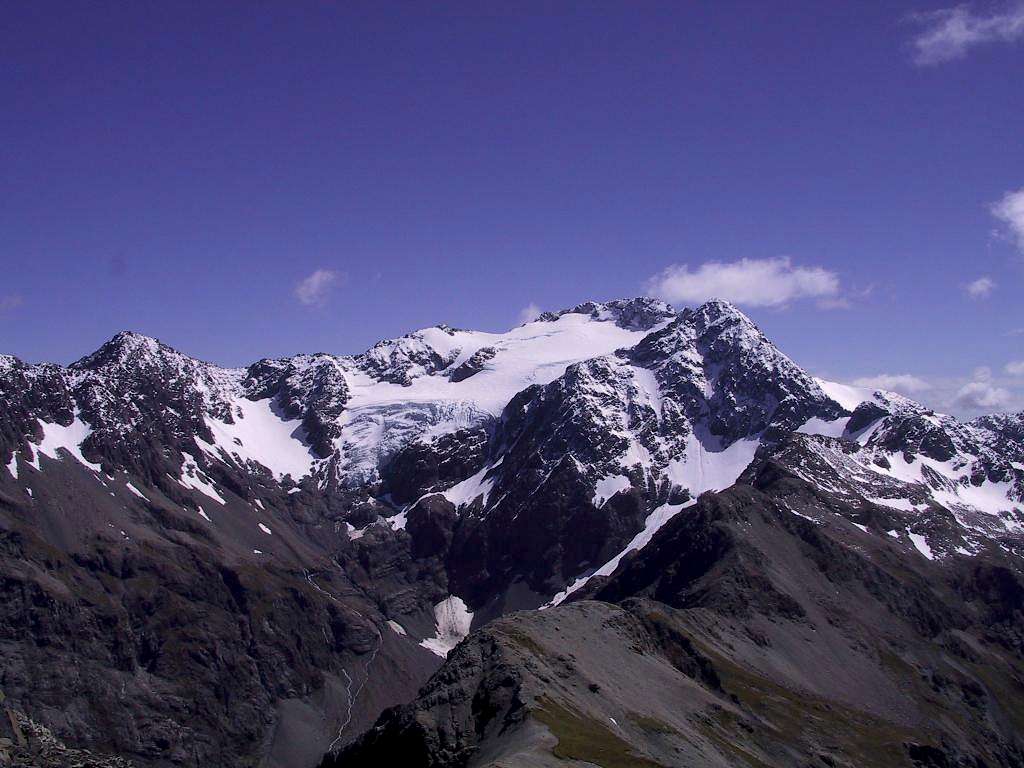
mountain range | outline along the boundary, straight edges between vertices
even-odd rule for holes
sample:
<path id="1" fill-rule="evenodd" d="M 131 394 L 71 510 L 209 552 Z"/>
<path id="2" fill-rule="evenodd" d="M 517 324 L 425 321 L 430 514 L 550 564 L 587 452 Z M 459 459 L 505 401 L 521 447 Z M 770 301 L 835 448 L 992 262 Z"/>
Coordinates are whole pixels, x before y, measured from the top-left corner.
<path id="1" fill-rule="evenodd" d="M 379 343 L 360 355 L 303 354 L 230 369 L 194 359 L 152 338 L 126 331 L 68 367 L 0 356 L 0 688 L 9 714 L 11 760 L 50 760 L 76 749 L 83 765 L 190 766 L 712 766 L 1024 766 L 1024 413 L 989 415 L 964 423 L 892 392 L 866 390 L 815 378 L 786 356 L 738 308 L 718 299 L 679 311 L 655 299 L 583 303 L 498 334 L 437 326 Z"/>

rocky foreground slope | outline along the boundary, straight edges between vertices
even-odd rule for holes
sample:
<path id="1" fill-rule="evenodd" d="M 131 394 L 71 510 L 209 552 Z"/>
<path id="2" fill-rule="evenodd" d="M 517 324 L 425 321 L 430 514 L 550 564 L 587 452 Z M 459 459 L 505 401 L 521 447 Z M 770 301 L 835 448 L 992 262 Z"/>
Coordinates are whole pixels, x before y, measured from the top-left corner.
<path id="1" fill-rule="evenodd" d="M 138 765 L 296 766 L 366 764 L 405 755 L 417 765 L 535 765 L 561 758 L 595 762 L 567 744 L 608 741 L 604 765 L 890 764 L 1019 765 L 1024 457 L 1024 415 L 1007 413 L 964 424 L 892 393 L 864 391 L 814 379 L 776 348 L 746 316 L 720 300 L 678 312 L 650 298 L 580 305 L 498 335 L 435 326 L 378 345 L 358 356 L 302 355 L 231 370 L 197 361 L 147 337 L 125 332 L 68 368 L 0 357 L 0 685 L 15 708 L 73 747 L 130 758 Z M 888 733 L 876 756 L 848 751 L 860 732 L 838 733 L 836 722 L 856 717 Z M 649 683 L 646 710 L 616 675 Z M 822 721 L 806 735 L 794 725 L 811 717 Z"/>

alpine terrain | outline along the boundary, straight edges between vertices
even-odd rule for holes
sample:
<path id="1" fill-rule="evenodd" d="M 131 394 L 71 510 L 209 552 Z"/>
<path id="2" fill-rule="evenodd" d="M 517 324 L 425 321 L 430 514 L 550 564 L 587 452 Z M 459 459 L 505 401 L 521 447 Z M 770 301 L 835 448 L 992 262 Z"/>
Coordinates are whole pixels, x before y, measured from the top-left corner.
<path id="1" fill-rule="evenodd" d="M 436 326 L 382 342 L 359 355 L 303 354 L 232 369 L 193 359 L 149 337 L 126 331 L 66 368 L 0 356 L 0 590 L 0 765 L 352 767 L 728 766 L 993 768 L 1024 765 L 1024 413 L 991 415 L 965 423 L 890 392 L 865 390 L 813 378 L 771 343 L 746 315 L 722 300 L 678 311 L 658 300 L 637 298 L 579 305 L 498 334 Z"/>

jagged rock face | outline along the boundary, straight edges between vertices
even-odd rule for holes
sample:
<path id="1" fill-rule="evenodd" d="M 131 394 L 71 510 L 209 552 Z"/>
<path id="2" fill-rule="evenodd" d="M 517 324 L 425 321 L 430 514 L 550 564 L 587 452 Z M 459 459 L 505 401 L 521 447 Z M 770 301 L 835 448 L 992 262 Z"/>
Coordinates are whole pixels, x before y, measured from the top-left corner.
<path id="1" fill-rule="evenodd" d="M 768 431 L 772 436 L 794 430 L 811 418 L 831 420 L 843 415 L 842 408 L 827 397 L 818 384 L 772 344 L 748 318 L 726 302 L 712 301 L 695 310 L 685 310 L 675 322 L 636 347 L 634 358 L 654 372 L 664 393 L 672 397 L 693 424 L 701 424 L 725 446 L 743 437 Z"/>
<path id="2" fill-rule="evenodd" d="M 484 464 L 489 446 L 489 436 L 486 429 L 463 429 L 449 434 L 444 434 L 427 442 L 421 441 L 412 442 L 400 450 L 382 469 L 382 490 L 399 504 L 410 504 L 431 491 L 444 490 L 475 474 Z"/>
<path id="3" fill-rule="evenodd" d="M 995 414 L 981 417 L 971 422 L 972 426 L 986 430 L 999 436 L 1007 447 L 1024 443 L 1024 411 L 1014 414 Z"/>
<path id="4" fill-rule="evenodd" d="M 450 382 L 457 383 L 463 381 L 482 371 L 487 362 L 495 357 L 497 350 L 493 347 L 483 347 L 474 353 L 467 359 L 454 368 L 449 376 Z"/>
<path id="5" fill-rule="evenodd" d="M 350 396 L 343 363 L 330 355 L 313 355 L 273 361 L 265 360 L 255 364 L 248 369 L 244 387 L 247 395 L 256 401 L 271 397 L 285 415 L 301 419 L 304 438 L 319 458 L 331 457 L 334 443 L 340 436 L 341 432 L 338 421 Z"/>
<path id="6" fill-rule="evenodd" d="M 53 364 L 27 365 L 14 357 L 3 355 L 0 359 L 0 433 L 5 444 L 12 450 L 23 450 L 29 447 L 25 443 L 39 438 L 38 419 L 62 423 L 70 422 L 74 414 L 74 402 L 66 383 L 63 368 Z"/>
<path id="7" fill-rule="evenodd" d="M 751 322 L 730 305 L 714 301 L 694 312 L 687 311 L 663 328 L 652 332 L 633 348 L 572 365 L 556 381 L 524 390 L 506 407 L 495 433 L 492 461 L 480 487 L 479 507 L 457 530 L 450 558 L 455 584 L 477 602 L 521 579 L 538 595 L 551 595 L 583 572 L 596 569 L 626 547 L 655 508 L 670 501 L 676 504 L 717 485 L 701 468 L 705 458 L 744 441 L 774 440 L 813 418 L 832 422 L 845 412 L 823 392 L 818 384 L 775 348 Z"/>
<path id="8" fill-rule="evenodd" d="M 842 590 L 853 579 L 895 616 L 921 631 L 947 622 L 965 632 L 980 621 L 970 607 L 942 614 L 896 573 L 977 560 L 974 571 L 956 570 L 957 597 L 984 611 L 1006 645 L 1015 634 L 1018 559 L 1024 528 L 1024 451 L 1020 416 L 986 417 L 966 425 L 890 393 L 860 392 L 807 376 L 732 305 L 716 301 L 679 313 L 651 298 L 577 305 L 498 335 L 437 326 L 378 344 L 360 356 L 298 355 L 231 370 L 189 358 L 152 339 L 126 332 L 68 368 L 0 357 L 0 562 L 8 593 L 9 625 L 23 627 L 0 652 L 19 705 L 64 738 L 133 755 L 145 764 L 220 765 L 312 766 L 324 751 L 349 743 L 386 706 L 415 690 L 464 631 L 510 611 L 594 595 L 624 603 L 638 596 L 679 612 L 718 611 L 731 622 L 769 616 L 801 626 L 822 616 L 781 577 L 794 550 L 762 546 L 745 528 L 761 506 L 812 554 Z M 458 762 L 486 749 L 487 733 L 465 731 L 460 703 L 445 734 L 429 745 L 429 724 L 400 723 L 408 748 Z M 830 531 L 888 559 L 881 575 L 825 541 L 794 510 L 811 517 L 829 514 Z M 78 663 L 75 718 L 56 719 L 58 679 Z M 528 699 L 487 694 L 482 701 L 517 729 Z M 639 627 L 620 617 L 641 645 L 691 630 Z M 664 659 L 690 670 L 704 668 L 675 639 Z M 88 699 L 89 686 L 117 687 L 130 674 L 126 697 Z M 162 722 L 150 730 L 97 728 L 100 722 Z M 740 479 L 744 487 L 716 506 L 697 497 L 726 490 Z M 198 712 L 182 703 L 195 689 L 217 704 Z M 256 708 L 233 707 L 232 673 Z M 490 686 L 491 655 L 465 690 Z M 543 711 L 580 715 L 585 703 L 574 699 Z M 32 668 L 53 657 L 52 675 L 33 677 Z M 177 722 L 189 722 L 184 741 L 171 736 Z"/>

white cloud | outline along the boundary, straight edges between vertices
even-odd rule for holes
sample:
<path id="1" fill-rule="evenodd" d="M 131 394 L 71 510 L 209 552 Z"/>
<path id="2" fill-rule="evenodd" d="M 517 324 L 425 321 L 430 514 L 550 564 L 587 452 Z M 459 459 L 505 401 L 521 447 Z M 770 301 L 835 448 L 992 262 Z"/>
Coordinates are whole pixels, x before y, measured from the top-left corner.
<path id="1" fill-rule="evenodd" d="M 1024 188 L 1013 192 L 1008 192 L 998 201 L 992 205 L 991 211 L 994 216 L 1005 224 L 1014 238 L 1019 249 L 1024 253 Z"/>
<path id="2" fill-rule="evenodd" d="M 1016 366 L 1020 366 L 1021 377 L 1024 377 L 1024 362 L 1007 364 L 1005 370 L 1009 376 L 998 377 L 988 366 L 977 367 L 968 375 L 936 376 L 926 379 L 910 374 L 891 374 L 885 373 L 853 380 L 850 384 L 872 389 L 883 389 L 897 392 L 911 397 L 944 413 L 950 413 L 961 419 L 970 419 L 982 414 L 997 411 L 1015 411 L 1024 408 L 1024 389 L 1020 378 L 1012 375 Z"/>
<path id="3" fill-rule="evenodd" d="M 997 284 L 988 276 L 982 276 L 966 285 L 965 289 L 968 295 L 972 299 L 980 299 L 988 297 Z"/>
<path id="4" fill-rule="evenodd" d="M 974 381 L 962 386 L 955 396 L 954 404 L 963 410 L 974 411 L 1004 408 L 1010 403 L 1012 396 L 1008 390 L 998 386 L 989 381 Z"/>
<path id="5" fill-rule="evenodd" d="M 1019 3 L 1003 11 L 986 14 L 975 14 L 967 4 L 915 14 L 910 19 L 922 28 L 911 42 L 914 49 L 914 61 L 920 65 L 932 65 L 964 57 L 971 48 L 982 44 L 999 42 L 1010 43 L 1024 38 L 1024 3 Z"/>
<path id="6" fill-rule="evenodd" d="M 19 295 L 13 294 L 9 295 L 0 296 L 0 312 L 5 312 L 16 308 L 22 305 L 24 299 Z"/>
<path id="7" fill-rule="evenodd" d="M 813 298 L 829 300 L 838 295 L 839 279 L 835 273 L 820 267 L 795 267 L 788 258 L 744 259 L 733 262 L 705 262 L 692 271 L 687 264 L 670 266 L 647 281 L 647 293 L 673 303 L 699 303 L 712 298 L 722 298 L 737 304 L 755 307 L 778 307 L 797 299 Z"/>
<path id="8" fill-rule="evenodd" d="M 339 274 L 333 270 L 323 269 L 317 269 L 298 283 L 294 289 L 294 295 L 301 304 L 308 306 L 316 306 L 323 305 L 326 301 L 329 293 L 338 282 L 340 278 Z"/>
<path id="9" fill-rule="evenodd" d="M 955 408 L 969 412 L 981 412 L 995 410 L 1007 407 L 1014 398 L 1010 391 L 998 385 L 993 379 L 991 369 L 987 367 L 979 367 L 974 370 L 972 380 L 960 387 L 954 395 L 952 401 Z"/>
<path id="10" fill-rule="evenodd" d="M 1004 369 L 1007 374 L 1017 377 L 1024 377 L 1024 360 L 1019 361 L 1012 361 L 1006 364 Z"/>
<path id="11" fill-rule="evenodd" d="M 910 374 L 888 374 L 884 373 L 873 376 L 858 378 L 851 383 L 855 386 L 876 389 L 890 390 L 906 394 L 915 394 L 932 388 L 927 381 Z"/>
<path id="12" fill-rule="evenodd" d="M 532 302 L 521 309 L 518 315 L 518 320 L 521 325 L 535 320 L 542 312 L 541 308 L 535 303 Z"/>

